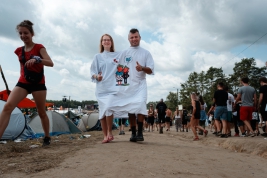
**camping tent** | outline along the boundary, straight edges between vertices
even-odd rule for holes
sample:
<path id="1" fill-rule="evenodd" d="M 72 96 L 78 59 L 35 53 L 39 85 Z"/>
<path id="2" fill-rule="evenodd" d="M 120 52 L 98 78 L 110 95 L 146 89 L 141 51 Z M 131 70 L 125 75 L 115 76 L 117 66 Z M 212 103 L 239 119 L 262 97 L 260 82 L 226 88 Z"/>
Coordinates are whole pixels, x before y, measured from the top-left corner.
<path id="1" fill-rule="evenodd" d="M 60 114 L 52 111 L 48 111 L 46 112 L 49 120 L 50 125 L 49 130 L 51 136 L 65 134 L 69 134 L 71 133 L 69 129 L 68 125 L 65 120 L 64 116 L 63 116 Z M 30 126 L 37 136 L 44 136 L 44 132 L 42 127 L 41 120 L 39 115 L 37 115 L 33 117 L 29 123 Z"/>
<path id="2" fill-rule="evenodd" d="M 81 130 L 84 131 L 98 130 L 100 128 L 98 128 L 100 123 L 98 117 L 99 117 L 99 113 L 97 112 L 93 112 L 88 114 L 83 115 L 77 127 Z"/>
<path id="3" fill-rule="evenodd" d="M 81 133 L 82 131 L 75 126 L 70 120 L 64 117 L 64 115 L 58 113 L 53 111 L 48 111 L 46 112 L 49 120 L 50 125 L 49 132 L 51 136 L 59 135 L 64 134 L 77 133 Z M 44 132 L 41 124 L 41 120 L 39 115 L 37 115 L 33 117 L 29 123 L 29 124 L 32 129 L 36 134 L 36 137 L 40 136 L 44 136 Z"/>
<path id="4" fill-rule="evenodd" d="M 23 132 L 25 128 L 26 123 L 26 119 L 25 119 L 24 115 L 19 108 L 16 107 L 12 112 L 11 115 L 10 120 L 8 126 L 5 131 L 1 139 L 9 140 L 13 140 L 20 136 Z M 6 102 L 1 100 L 0 101 L 0 113 L 1 113 Z"/>
<path id="5" fill-rule="evenodd" d="M 91 131 L 98 130 L 98 131 L 102 130 L 101 124 L 99 118 L 98 120 L 99 114 L 98 112 L 93 112 L 88 114 L 83 115 L 79 122 L 77 127 L 81 130 L 84 131 Z M 112 128 L 113 129 L 117 129 L 117 127 L 114 122 Z"/>

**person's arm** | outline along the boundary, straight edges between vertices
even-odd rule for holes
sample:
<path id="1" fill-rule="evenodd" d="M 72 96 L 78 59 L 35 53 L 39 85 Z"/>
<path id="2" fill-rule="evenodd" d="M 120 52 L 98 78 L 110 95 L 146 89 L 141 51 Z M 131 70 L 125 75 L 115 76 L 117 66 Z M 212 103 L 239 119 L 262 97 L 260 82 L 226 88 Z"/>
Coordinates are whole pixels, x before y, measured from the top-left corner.
<path id="1" fill-rule="evenodd" d="M 24 64 L 28 67 L 29 67 L 35 64 L 35 63 L 39 63 L 44 65 L 45 66 L 52 67 L 54 66 L 53 62 L 47 52 L 45 48 L 41 48 L 40 51 L 41 57 L 37 56 L 34 56 Z"/>
<path id="2" fill-rule="evenodd" d="M 263 97 L 263 93 L 260 93 L 258 104 L 258 110 L 260 108 L 262 101 Z"/>
<path id="3" fill-rule="evenodd" d="M 241 97 L 241 95 L 242 94 L 238 93 L 236 99 L 234 103 L 234 104 L 238 103 L 236 102 L 239 101 Z"/>
<path id="4" fill-rule="evenodd" d="M 193 108 L 192 113 L 192 118 L 194 118 L 194 115 L 196 111 L 196 102 L 193 102 L 192 104 Z"/>
<path id="5" fill-rule="evenodd" d="M 256 110 L 257 106 L 257 100 L 256 91 L 254 94 L 254 107 Z"/>
<path id="6" fill-rule="evenodd" d="M 152 72 L 151 68 L 143 66 L 141 66 L 138 62 L 137 60 L 136 65 L 137 63 L 136 69 L 139 73 L 140 72 L 142 71 L 146 73 L 147 74 L 152 74 Z"/>

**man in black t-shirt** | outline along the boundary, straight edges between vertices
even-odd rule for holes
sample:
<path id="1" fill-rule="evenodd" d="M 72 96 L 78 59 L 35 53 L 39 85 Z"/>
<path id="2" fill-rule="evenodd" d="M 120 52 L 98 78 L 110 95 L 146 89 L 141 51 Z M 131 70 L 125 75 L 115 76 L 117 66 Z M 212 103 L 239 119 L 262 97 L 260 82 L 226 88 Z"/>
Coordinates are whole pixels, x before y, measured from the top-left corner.
<path id="1" fill-rule="evenodd" d="M 161 99 L 159 103 L 158 103 L 156 107 L 158 115 L 159 126 L 160 128 L 159 133 L 162 134 L 163 134 L 163 126 L 165 123 L 165 118 L 167 106 L 163 101 L 163 99 Z"/>
<path id="2" fill-rule="evenodd" d="M 259 99 L 258 108 L 260 111 L 262 118 L 263 121 L 265 121 L 265 125 L 266 125 L 267 119 L 267 113 L 266 108 L 267 110 L 266 106 L 267 102 L 267 79 L 265 77 L 261 77 L 259 80 L 261 86 L 259 92 L 260 94 Z M 261 134 L 262 136 L 266 137 L 267 135 L 267 127 L 265 127 L 265 133 Z"/>
<path id="3" fill-rule="evenodd" d="M 215 110 L 214 114 L 215 122 L 217 130 L 217 135 L 222 137 L 223 138 L 227 138 L 227 116 L 228 112 L 227 107 L 228 93 L 223 89 L 224 85 L 221 81 L 219 84 L 218 82 L 217 88 L 218 90 L 214 92 L 213 102 L 214 102 L 216 107 Z M 220 122 L 219 120 L 223 121 L 222 122 L 223 128 L 222 126 L 223 134 L 220 133 L 222 132 L 218 132 L 221 130 L 220 126 Z"/>

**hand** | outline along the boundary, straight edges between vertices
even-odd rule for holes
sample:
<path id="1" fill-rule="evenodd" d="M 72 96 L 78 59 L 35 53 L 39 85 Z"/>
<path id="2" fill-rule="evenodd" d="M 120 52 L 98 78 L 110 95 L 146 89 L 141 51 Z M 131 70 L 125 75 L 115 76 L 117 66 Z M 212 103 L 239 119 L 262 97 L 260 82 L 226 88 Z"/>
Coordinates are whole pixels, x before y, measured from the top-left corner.
<path id="1" fill-rule="evenodd" d="M 139 72 L 143 70 L 143 68 L 138 62 L 137 60 L 136 65 L 137 63 L 136 70 Z"/>
<path id="2" fill-rule="evenodd" d="M 98 81 L 102 81 L 103 78 L 102 73 L 103 72 L 99 72 L 98 76 L 97 74 L 97 79 Z"/>
<path id="3" fill-rule="evenodd" d="M 34 65 L 36 60 L 35 59 L 32 59 L 28 60 L 25 64 L 26 67 L 28 68 Z"/>

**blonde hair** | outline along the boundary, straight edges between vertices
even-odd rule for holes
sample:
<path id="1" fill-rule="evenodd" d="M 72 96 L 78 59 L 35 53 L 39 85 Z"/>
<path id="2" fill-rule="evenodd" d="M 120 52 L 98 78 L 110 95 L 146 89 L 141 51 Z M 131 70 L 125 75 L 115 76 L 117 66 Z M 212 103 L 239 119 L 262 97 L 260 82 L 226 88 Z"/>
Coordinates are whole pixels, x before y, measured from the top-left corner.
<path id="1" fill-rule="evenodd" d="M 100 53 L 102 53 L 104 50 L 104 46 L 103 48 L 102 41 L 104 36 L 108 36 L 109 37 L 111 41 L 111 45 L 110 52 L 114 52 L 115 50 L 113 39 L 109 34 L 105 34 L 101 36 L 100 43 L 100 47 L 99 45 L 100 49 Z"/>

